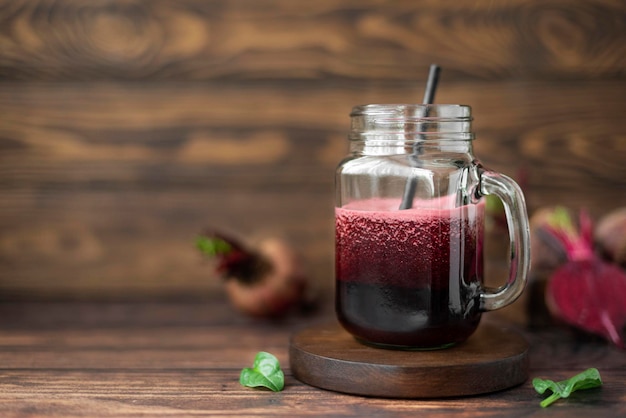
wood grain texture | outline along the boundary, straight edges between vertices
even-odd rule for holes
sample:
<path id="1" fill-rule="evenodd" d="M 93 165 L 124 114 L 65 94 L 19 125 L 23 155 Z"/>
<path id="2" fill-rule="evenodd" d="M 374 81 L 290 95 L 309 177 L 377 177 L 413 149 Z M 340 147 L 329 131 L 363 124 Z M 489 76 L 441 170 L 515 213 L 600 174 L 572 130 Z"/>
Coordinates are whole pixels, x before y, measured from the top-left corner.
<path id="1" fill-rule="evenodd" d="M 619 0 L 477 1 L 430 1 L 324 0 L 306 3 L 287 0 L 95 0 L 0 0 L 0 296 L 0 300 L 57 299 L 209 299 L 221 284 L 191 247 L 196 233 L 208 225 L 219 225 L 245 236 L 283 235 L 302 251 L 314 284 L 324 290 L 332 288 L 333 231 L 332 222 L 334 168 L 346 151 L 349 108 L 360 103 L 412 102 L 421 99 L 428 64 L 436 60 L 444 69 L 436 102 L 469 104 L 474 108 L 477 156 L 489 167 L 522 181 L 530 209 L 555 204 L 588 208 L 594 219 L 626 202 L 626 121 L 623 116 L 626 109 L 626 6 Z"/>
<path id="2" fill-rule="evenodd" d="M 132 85 L 106 84 L 88 85 L 72 84 L 0 85 L 0 167 L 3 198 L 0 204 L 0 286 L 3 299 L 28 296 L 150 298 L 203 297 L 220 284 L 192 248 L 193 236 L 208 225 L 221 225 L 243 235 L 273 234 L 287 237 L 303 251 L 314 281 L 327 289 L 332 284 L 332 219 L 334 167 L 346 152 L 347 113 L 354 103 L 401 100 L 408 95 L 404 88 L 301 87 L 294 90 L 288 87 L 257 85 L 242 89 L 235 85 Z M 596 82 L 588 86 L 566 83 L 529 83 L 513 87 L 509 83 L 461 84 L 442 85 L 440 99 L 474 103 L 477 154 L 487 166 L 519 179 L 522 174 L 530 210 L 542 205 L 557 204 L 588 208 L 595 217 L 626 203 L 625 128 L 620 110 L 626 106 L 626 97 L 609 82 Z M 415 87 L 408 96 L 420 95 Z"/>
<path id="3" fill-rule="evenodd" d="M 347 153 L 348 112 L 354 104 L 402 102 L 420 95 L 421 86 L 380 87 L 303 84 L 297 87 L 272 85 L 202 84 L 187 83 L 169 85 L 71 84 L 0 84 L 0 140 L 3 184 L 11 188 L 38 186 L 102 189 L 118 187 L 152 189 L 230 186 L 276 189 L 310 187 L 327 191 L 332 185 L 335 164 Z M 475 144 L 476 153 L 487 165 L 511 174 L 521 168 L 529 169 L 533 186 L 540 186 L 532 173 L 537 171 L 542 182 L 548 187 L 572 189 L 577 185 L 624 187 L 625 167 L 623 161 L 626 125 L 622 116 L 626 100 L 615 82 L 573 83 L 504 83 L 453 83 L 442 86 L 438 96 L 443 103 L 455 101 L 472 105 L 478 139 Z M 545 182 L 544 170 L 548 171 L 551 182 Z"/>
<path id="4" fill-rule="evenodd" d="M 125 299 L 155 298 L 160 299 L 210 299 L 211 293 L 219 290 L 221 281 L 213 272 L 213 264 L 202 258 L 194 248 L 195 237 L 206 227 L 215 225 L 250 239 L 264 235 L 279 236 L 291 240 L 305 256 L 305 268 L 312 278 L 312 287 L 330 287 L 331 271 L 329 253 L 325 248 L 332 235 L 332 205 L 328 197 L 303 191 L 286 194 L 261 192 L 177 191 L 164 192 L 119 191 L 107 192 L 49 192 L 37 197 L 36 202 L 17 196 L 17 206 L 10 207 L 3 224 L 1 282 L 3 300 L 27 296 L 38 299 L 46 296 L 66 298 Z M 300 217 L 303 212 L 317 215 L 304 223 Z M 290 203 L 277 208 L 275 203 L 286 200 Z M 254 204 L 254 212 L 250 213 L 250 204 Z"/>
<path id="5" fill-rule="evenodd" d="M 569 399 L 553 405 L 549 411 L 542 411 L 538 403 L 543 399 L 529 385 L 492 395 L 441 400 L 408 400 L 367 398 L 324 391 L 302 384 L 287 372 L 285 390 L 279 393 L 243 388 L 237 381 L 240 369 L 174 371 L 84 371 L 67 370 L 2 371 L 0 412 L 7 417 L 27 416 L 36 417 L 130 416 L 145 415 L 233 417 L 231 416 L 344 417 L 379 416 L 392 417 L 419 414 L 431 417 L 486 417 L 503 416 L 520 418 L 548 412 L 552 417 L 622 416 L 625 411 L 623 391 L 619 386 L 626 378 L 624 370 L 602 371 L 606 383 L 603 388 L 573 394 Z M 551 371 L 551 376 L 567 379 L 567 372 Z"/>
<path id="6" fill-rule="evenodd" d="M 528 377 L 528 345 L 520 333 L 514 330 L 483 323 L 468 340 L 455 346 L 439 350 L 405 351 L 367 347 L 357 341 L 336 322 L 332 321 L 327 324 L 313 326 L 294 334 L 290 340 L 289 353 L 291 371 L 298 380 L 316 387 L 343 393 L 388 398 L 418 399 L 466 396 L 497 392 L 523 383 Z"/>
<path id="7" fill-rule="evenodd" d="M 575 337 L 562 328 L 546 329 L 535 332 L 520 328 L 530 342 L 530 376 L 563 380 L 591 365 L 599 367 L 604 383 L 602 388 L 573 394 L 569 399 L 560 401 L 545 411 L 538 406 L 541 398 L 528 382 L 512 389 L 482 396 L 414 401 L 353 396 L 317 389 L 295 379 L 288 365 L 288 339 L 293 331 L 325 319 L 331 313 L 326 311 L 312 317 L 293 319 L 278 324 L 248 320 L 232 313 L 222 301 L 209 304 L 93 304 L 18 303 L 0 304 L 0 416 L 56 417 L 164 415 L 173 416 L 330 416 L 340 417 L 428 415 L 433 416 L 524 417 L 547 413 L 556 417 L 623 416 L 626 411 L 626 397 L 623 390 L 626 379 L 626 358 L 624 353 L 598 341 Z M 285 390 L 278 393 L 242 387 L 237 381 L 241 368 L 250 366 L 256 350 L 268 349 L 279 358 L 286 374 Z"/>
<path id="8" fill-rule="evenodd" d="M 3 2 L 0 11 L 0 41 L 4 51 L 0 60 L 0 77 L 6 80 L 115 80 L 316 79 L 414 80 L 428 63 L 435 61 L 447 68 L 446 78 L 503 79 L 523 77 L 548 78 L 576 78 L 623 77 L 626 63 L 626 7 L 620 0 L 596 0 L 575 2 L 564 0 L 534 2 L 525 0 L 507 1 L 484 0 L 461 3 L 453 0 L 431 1 L 322 0 L 303 5 L 288 0 L 186 1 L 145 1 L 20 0 Z"/>

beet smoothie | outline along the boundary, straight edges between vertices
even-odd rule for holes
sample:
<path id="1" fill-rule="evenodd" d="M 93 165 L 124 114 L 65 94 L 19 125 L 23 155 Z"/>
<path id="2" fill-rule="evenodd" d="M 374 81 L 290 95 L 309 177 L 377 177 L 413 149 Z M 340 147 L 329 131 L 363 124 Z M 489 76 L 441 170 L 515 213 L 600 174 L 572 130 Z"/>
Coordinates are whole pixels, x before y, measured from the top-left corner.
<path id="1" fill-rule="evenodd" d="M 484 204 L 450 208 L 449 200 L 438 199 L 414 205 L 414 209 L 398 210 L 399 201 L 391 199 L 371 199 L 353 202 L 336 210 L 336 308 L 339 321 L 350 333 L 363 342 L 376 345 L 410 348 L 441 348 L 463 341 L 473 333 L 480 320 L 480 295 L 483 269 L 482 254 Z"/>

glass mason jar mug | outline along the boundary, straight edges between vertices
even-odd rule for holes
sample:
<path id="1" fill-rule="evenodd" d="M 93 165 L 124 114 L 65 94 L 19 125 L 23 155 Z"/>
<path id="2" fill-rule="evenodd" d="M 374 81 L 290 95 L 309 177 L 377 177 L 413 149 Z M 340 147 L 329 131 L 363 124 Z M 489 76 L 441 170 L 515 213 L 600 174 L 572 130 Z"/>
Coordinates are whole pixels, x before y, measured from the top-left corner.
<path id="1" fill-rule="evenodd" d="M 523 194 L 515 182 L 504 175 L 485 169 L 472 153 L 471 107 L 460 105 L 373 105 L 355 106 L 351 114 L 350 153 L 340 164 L 336 173 L 336 314 L 342 326 L 360 341 L 375 346 L 406 349 L 426 349 L 443 348 L 466 340 L 477 328 L 482 312 L 504 307 L 519 297 L 525 285 L 530 259 L 528 219 Z M 510 272 L 505 284 L 497 289 L 483 288 L 483 271 L 484 194 L 498 196 L 504 205 L 510 237 Z"/>

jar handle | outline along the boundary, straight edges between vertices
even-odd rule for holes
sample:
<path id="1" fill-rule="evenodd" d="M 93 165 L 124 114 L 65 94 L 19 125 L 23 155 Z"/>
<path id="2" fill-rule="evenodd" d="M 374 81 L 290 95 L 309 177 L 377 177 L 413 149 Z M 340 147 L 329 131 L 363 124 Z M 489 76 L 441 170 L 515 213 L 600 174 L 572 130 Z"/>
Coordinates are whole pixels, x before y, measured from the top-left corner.
<path id="1" fill-rule="evenodd" d="M 495 289 L 485 289 L 481 296 L 481 310 L 486 311 L 495 310 L 507 306 L 516 300 L 522 293 L 526 285 L 530 264 L 530 235 L 529 224 L 524 196 L 518 184 L 510 178 L 502 174 L 491 171 L 481 171 L 478 192 L 479 196 L 486 195 L 495 195 L 502 201 L 506 216 L 510 242 L 510 262 L 509 275 L 507 281 L 502 287 Z"/>

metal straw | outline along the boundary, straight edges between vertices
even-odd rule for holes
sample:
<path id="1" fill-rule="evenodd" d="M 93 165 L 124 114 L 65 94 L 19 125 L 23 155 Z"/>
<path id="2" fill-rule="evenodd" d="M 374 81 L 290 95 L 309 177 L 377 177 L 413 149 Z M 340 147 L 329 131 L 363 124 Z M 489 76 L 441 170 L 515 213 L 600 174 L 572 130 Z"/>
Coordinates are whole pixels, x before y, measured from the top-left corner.
<path id="1" fill-rule="evenodd" d="M 423 100 L 423 104 L 433 104 L 440 73 L 440 67 L 436 64 L 431 64 Z M 402 210 L 411 208 L 415 194 L 417 184 L 416 177 L 410 177 L 406 183 L 402 201 L 399 209 Z M 422 145 L 417 142 L 413 146 L 413 152 L 410 158 L 413 167 L 419 167 L 419 156 L 422 152 Z M 425 109 L 424 117 L 428 115 L 428 109 Z M 420 139 L 424 140 L 425 138 L 422 134 Z"/>

